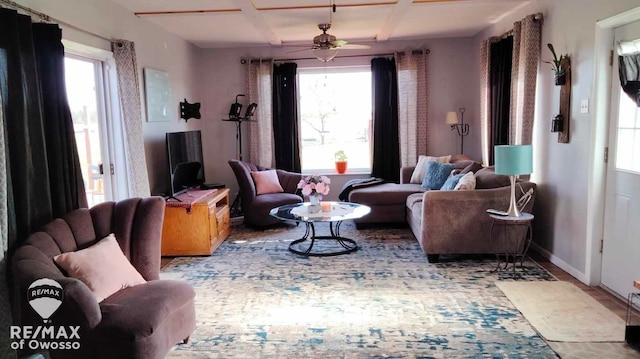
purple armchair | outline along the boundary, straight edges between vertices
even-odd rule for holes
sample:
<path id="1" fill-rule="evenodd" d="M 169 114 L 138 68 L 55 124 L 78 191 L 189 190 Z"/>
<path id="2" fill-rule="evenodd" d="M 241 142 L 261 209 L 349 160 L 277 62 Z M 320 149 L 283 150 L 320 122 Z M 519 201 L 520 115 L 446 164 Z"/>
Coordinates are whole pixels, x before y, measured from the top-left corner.
<path id="1" fill-rule="evenodd" d="M 285 191 L 281 193 L 274 193 L 257 195 L 255 184 L 251 175 L 251 171 L 261 171 L 270 169 L 245 162 L 236 160 L 229 160 L 229 163 L 237 179 L 240 190 L 242 208 L 244 215 L 244 223 L 249 226 L 258 227 L 263 227 L 279 223 L 279 220 L 269 215 L 271 209 L 282 205 L 298 203 L 302 202 L 302 197 L 296 194 L 297 190 L 297 184 L 302 179 L 302 174 L 278 170 L 277 173 L 280 184 Z"/>
<path id="2" fill-rule="evenodd" d="M 176 343 L 186 341 L 195 328 L 194 290 L 185 281 L 159 280 L 161 235 L 165 206 L 164 199 L 160 197 L 137 198 L 99 204 L 90 209 L 79 209 L 49 223 L 38 232 L 34 233 L 17 249 L 12 257 L 12 270 L 14 278 L 14 287 L 20 299 L 21 325 L 42 325 L 42 319 L 33 311 L 28 302 L 27 289 L 36 279 L 47 278 L 57 281 L 63 288 L 63 299 L 61 305 L 51 318 L 54 326 L 79 326 L 80 350 L 50 351 L 51 357 L 96 358 L 163 358 Z M 53 257 L 61 253 L 75 251 L 91 246 L 110 233 L 114 233 L 123 252 L 147 283 L 123 289 L 98 303 L 90 289 L 80 280 L 69 277 L 55 264 Z"/>

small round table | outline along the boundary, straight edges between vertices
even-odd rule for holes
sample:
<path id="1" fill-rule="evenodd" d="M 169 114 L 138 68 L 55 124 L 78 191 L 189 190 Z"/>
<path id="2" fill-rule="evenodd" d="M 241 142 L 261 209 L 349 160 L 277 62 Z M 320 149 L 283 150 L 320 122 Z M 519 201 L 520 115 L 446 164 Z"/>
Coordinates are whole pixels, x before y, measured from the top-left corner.
<path id="1" fill-rule="evenodd" d="M 289 246 L 289 251 L 299 255 L 310 256 L 332 256 L 350 253 L 358 249 L 357 245 L 353 239 L 341 237 L 339 232 L 341 224 L 344 220 L 360 218 L 370 212 L 370 207 L 356 203 L 344 202 L 329 202 L 331 205 L 331 210 L 327 212 L 309 213 L 309 203 L 290 204 L 271 209 L 270 215 L 281 220 L 290 220 L 306 224 L 306 231 L 302 238 L 292 241 Z M 336 250 L 327 250 L 313 251 L 314 244 L 318 240 L 325 240 L 334 241 L 341 246 Z M 330 236 L 316 236 L 315 225 L 313 225 L 318 222 L 328 222 L 330 226 Z M 300 244 L 310 241 L 308 248 L 304 248 Z"/>
<path id="2" fill-rule="evenodd" d="M 498 262 L 497 268 L 493 271 L 507 269 L 509 264 L 509 259 L 513 257 L 513 272 L 515 275 L 516 264 L 519 257 L 520 261 L 520 267 L 523 268 L 523 262 L 532 240 L 532 228 L 531 224 L 534 218 L 533 214 L 527 213 L 522 213 L 520 217 L 508 216 L 504 216 L 493 214 L 489 214 L 492 220 L 490 235 L 492 246 L 495 250 L 496 257 Z M 502 240 L 494 235 L 494 230 L 499 227 L 503 227 L 503 233 Z M 501 257 L 505 257 L 505 263 L 503 267 Z"/>

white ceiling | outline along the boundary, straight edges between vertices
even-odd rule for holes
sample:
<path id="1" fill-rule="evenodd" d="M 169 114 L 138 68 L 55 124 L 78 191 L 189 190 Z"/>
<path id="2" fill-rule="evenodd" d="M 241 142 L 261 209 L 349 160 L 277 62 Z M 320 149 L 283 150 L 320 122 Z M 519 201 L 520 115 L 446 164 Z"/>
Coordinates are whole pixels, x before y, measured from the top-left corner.
<path id="1" fill-rule="evenodd" d="M 440 37 L 467 37 L 475 34 L 525 5 L 532 0 L 335 0 L 337 11 L 332 13 L 329 5 L 331 0 L 122 0 L 113 0 L 144 19 L 150 21 L 200 47 L 207 48 L 271 46 L 311 44 L 313 37 L 321 33 L 316 24 L 332 22 L 332 27 L 329 33 L 352 43 L 363 43 L 375 41 L 418 39 Z"/>

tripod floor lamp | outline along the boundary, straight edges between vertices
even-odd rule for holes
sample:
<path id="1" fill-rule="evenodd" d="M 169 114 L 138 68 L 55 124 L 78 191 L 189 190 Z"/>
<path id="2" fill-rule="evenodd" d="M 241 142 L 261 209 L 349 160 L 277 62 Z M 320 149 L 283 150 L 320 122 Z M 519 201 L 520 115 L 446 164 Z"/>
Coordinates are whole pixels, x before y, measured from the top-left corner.
<path id="1" fill-rule="evenodd" d="M 461 149 L 460 154 L 464 154 L 464 136 L 467 136 L 469 133 L 469 124 L 464 124 L 464 118 L 465 108 L 463 107 L 458 109 L 461 115 L 460 119 L 458 119 L 457 113 L 452 111 L 447 113 L 446 120 L 446 124 L 450 125 L 452 130 L 456 129 L 458 134 L 461 138 Z"/>
<path id="2" fill-rule="evenodd" d="M 242 149 L 242 122 L 255 122 L 256 120 L 252 119 L 255 113 L 257 106 L 256 102 L 249 104 L 243 117 L 241 117 L 242 104 L 238 103 L 238 97 L 244 97 L 244 94 L 237 94 L 235 100 L 235 101 L 231 106 L 229 113 L 229 118 L 221 120 L 236 123 L 236 135 L 238 159 L 243 162 Z M 232 216 L 242 214 L 241 194 L 238 192 L 231 207 Z"/>
<path id="3" fill-rule="evenodd" d="M 241 126 L 242 122 L 255 122 L 256 120 L 252 119 L 253 116 L 257 107 L 256 103 L 249 104 L 245 112 L 244 117 L 241 117 L 242 104 L 238 103 L 238 97 L 244 97 L 244 94 L 238 94 L 235 99 L 235 103 L 232 104 L 229 113 L 229 119 L 223 119 L 222 121 L 232 122 L 236 122 L 236 132 L 237 148 L 239 160 L 243 161 L 242 152 L 242 128 Z"/>

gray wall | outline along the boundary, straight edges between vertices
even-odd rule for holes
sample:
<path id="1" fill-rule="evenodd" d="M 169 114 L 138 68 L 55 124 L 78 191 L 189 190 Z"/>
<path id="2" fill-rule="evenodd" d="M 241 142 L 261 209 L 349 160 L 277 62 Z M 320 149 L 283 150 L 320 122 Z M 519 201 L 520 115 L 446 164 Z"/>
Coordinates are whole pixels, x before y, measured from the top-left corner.
<path id="1" fill-rule="evenodd" d="M 460 152 L 459 136 L 444 123 L 447 111 L 456 111 L 460 107 L 466 107 L 465 122 L 470 123 L 471 133 L 465 140 L 465 152 L 473 158 L 480 159 L 481 155 L 479 134 L 478 89 L 474 84 L 478 83 L 477 54 L 469 50 L 475 45 L 472 38 L 447 38 L 412 41 L 391 41 L 380 44 L 371 44 L 372 48 L 366 51 L 342 51 L 338 54 L 362 55 L 363 57 L 337 59 L 325 66 L 354 65 L 370 64 L 371 57 L 365 55 L 387 53 L 397 51 L 428 48 L 431 52 L 428 56 L 428 90 L 429 94 L 428 131 L 428 155 L 442 155 Z M 241 58 L 291 58 L 290 49 L 261 47 L 255 48 L 202 49 L 197 69 L 199 75 L 198 92 L 203 104 L 203 136 L 210 139 L 204 143 L 205 158 L 206 176 L 208 180 L 225 183 L 232 188 L 232 194 L 237 187 L 236 181 L 227 163 L 227 159 L 236 158 L 235 141 L 235 124 L 221 121 L 227 114 L 236 94 L 246 93 L 246 66 L 240 63 Z M 336 200 L 343 183 L 349 178 L 369 176 L 332 176 L 332 190 L 327 199 Z M 317 60 L 295 61 L 302 67 L 324 67 L 323 63 Z M 248 140 L 245 134 L 249 132 L 243 126 L 243 155 L 247 160 L 248 152 Z M 310 53 L 301 52 L 294 54 L 300 57 L 310 57 Z"/>
<path id="2" fill-rule="evenodd" d="M 474 52 L 479 53 L 480 42 L 488 37 L 499 35 L 512 28 L 513 22 L 520 20 L 527 15 L 539 12 L 544 15 L 542 34 L 541 60 L 549 60 L 552 55 L 545 45 L 552 42 L 557 52 L 570 54 L 572 63 L 571 127 L 570 144 L 557 143 L 557 134 L 549 131 L 551 117 L 558 113 L 559 99 L 559 87 L 554 86 L 552 73 L 548 64 L 540 63 L 536 104 L 536 113 L 533 142 L 534 150 L 534 172 L 531 177 L 538 185 L 538 195 L 536 201 L 536 224 L 534 230 L 536 243 L 551 254 L 554 260 L 566 270 L 584 281 L 587 255 L 587 190 L 590 167 L 589 157 L 591 140 L 591 132 L 595 119 L 592 111 L 588 114 L 580 114 L 580 100 L 593 98 L 595 25 L 597 21 L 639 6 L 640 0 L 538 0 L 510 15 L 475 37 Z"/>

